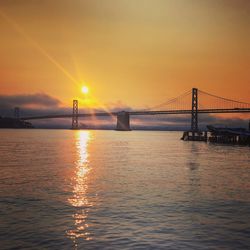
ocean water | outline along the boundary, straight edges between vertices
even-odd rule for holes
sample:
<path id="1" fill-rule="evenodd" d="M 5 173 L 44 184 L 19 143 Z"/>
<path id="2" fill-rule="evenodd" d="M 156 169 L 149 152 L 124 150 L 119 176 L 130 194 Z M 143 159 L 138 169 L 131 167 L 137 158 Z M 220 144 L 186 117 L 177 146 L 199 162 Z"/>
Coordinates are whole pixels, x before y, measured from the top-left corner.
<path id="1" fill-rule="evenodd" d="M 127 132 L 105 131 L 37 130 L 0 130 L 0 249 L 167 249 L 250 249 L 250 147 L 245 147 L 208 144 L 201 142 L 184 142 L 180 140 L 181 132 L 163 132 L 135 131 Z"/>

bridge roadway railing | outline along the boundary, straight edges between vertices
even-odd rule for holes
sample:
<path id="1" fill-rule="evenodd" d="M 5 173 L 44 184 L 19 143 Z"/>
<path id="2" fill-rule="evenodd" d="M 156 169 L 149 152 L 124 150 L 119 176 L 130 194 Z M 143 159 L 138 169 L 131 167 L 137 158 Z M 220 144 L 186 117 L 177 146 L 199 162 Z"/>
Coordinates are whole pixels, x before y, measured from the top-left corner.
<path id="1" fill-rule="evenodd" d="M 169 114 L 167 115 L 174 114 L 191 114 L 193 110 L 163 110 L 161 111 L 128 111 L 129 115 L 135 116 L 140 115 L 158 115 Z M 250 108 L 237 108 L 233 109 L 202 109 L 198 110 L 198 113 L 202 114 L 202 113 L 206 114 L 211 113 L 250 113 Z M 19 119 L 26 120 L 32 120 L 45 119 L 66 118 L 72 118 L 73 114 L 58 114 L 56 115 L 52 115 L 34 116 L 22 117 Z M 84 113 L 82 114 L 80 113 L 76 116 L 81 117 L 102 116 L 116 116 L 121 112 L 110 112 L 112 113 L 104 112 L 99 112 L 95 113 Z"/>
<path id="2" fill-rule="evenodd" d="M 133 111 L 128 113 L 131 115 L 150 115 L 167 114 L 191 114 L 192 112 L 192 110 L 164 110 L 162 111 Z M 248 113 L 250 112 L 250 108 L 236 108 L 234 109 L 200 109 L 199 108 L 198 113 Z"/>

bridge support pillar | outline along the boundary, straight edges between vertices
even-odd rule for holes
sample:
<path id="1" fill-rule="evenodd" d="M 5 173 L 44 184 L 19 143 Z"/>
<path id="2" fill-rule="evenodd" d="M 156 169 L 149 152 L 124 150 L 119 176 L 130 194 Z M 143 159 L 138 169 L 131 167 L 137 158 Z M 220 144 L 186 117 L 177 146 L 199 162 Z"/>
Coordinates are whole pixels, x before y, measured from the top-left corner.
<path id="1" fill-rule="evenodd" d="M 194 141 L 195 133 L 196 132 L 198 132 L 198 90 L 197 88 L 193 88 L 192 91 L 192 106 L 191 121 L 191 125 L 192 137 Z"/>
<path id="2" fill-rule="evenodd" d="M 130 128 L 130 119 L 129 112 L 123 111 L 122 111 L 117 114 L 117 123 L 116 130 L 119 131 L 128 131 L 132 130 Z"/>
<path id="3" fill-rule="evenodd" d="M 78 100 L 73 100 L 73 106 L 72 121 L 72 129 L 78 129 Z"/>

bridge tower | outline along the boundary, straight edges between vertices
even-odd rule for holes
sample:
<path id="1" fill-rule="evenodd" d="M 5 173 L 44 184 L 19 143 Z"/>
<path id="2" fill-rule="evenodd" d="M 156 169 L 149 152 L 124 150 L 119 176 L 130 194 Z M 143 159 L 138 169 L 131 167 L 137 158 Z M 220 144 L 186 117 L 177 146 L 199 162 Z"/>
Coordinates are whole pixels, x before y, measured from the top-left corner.
<path id="1" fill-rule="evenodd" d="M 73 100 L 73 106 L 72 121 L 72 129 L 78 129 L 78 100 Z"/>
<path id="2" fill-rule="evenodd" d="M 14 118 L 16 119 L 20 119 L 20 108 L 19 107 L 15 107 L 14 110 Z"/>
<path id="3" fill-rule="evenodd" d="M 191 126 L 192 136 L 194 139 L 195 132 L 199 131 L 198 130 L 198 90 L 197 88 L 193 88 L 192 91 L 192 105 L 191 122 Z"/>

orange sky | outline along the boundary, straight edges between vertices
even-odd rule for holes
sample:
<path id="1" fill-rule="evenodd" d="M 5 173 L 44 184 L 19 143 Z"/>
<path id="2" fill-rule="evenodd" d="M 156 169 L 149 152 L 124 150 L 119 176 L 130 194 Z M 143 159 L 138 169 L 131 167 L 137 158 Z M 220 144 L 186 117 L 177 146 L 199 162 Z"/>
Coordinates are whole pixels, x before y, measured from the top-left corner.
<path id="1" fill-rule="evenodd" d="M 41 1 L 29 0 L 2 0 L 0 4 L 0 91 L 2 95 L 9 94 L 32 93 L 43 92 L 59 99 L 66 105 L 70 105 L 74 97 L 81 96 L 80 89 L 82 82 L 87 83 L 93 96 L 101 103 L 106 104 L 120 102 L 136 108 L 156 105 L 161 102 L 184 92 L 195 86 L 208 92 L 234 99 L 250 102 L 250 14 L 250 1 L 244 0 L 110 0 L 103 1 L 99 0 L 45 0 Z"/>

